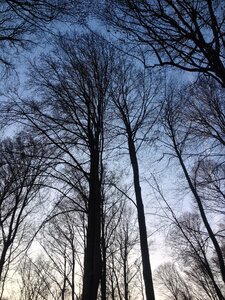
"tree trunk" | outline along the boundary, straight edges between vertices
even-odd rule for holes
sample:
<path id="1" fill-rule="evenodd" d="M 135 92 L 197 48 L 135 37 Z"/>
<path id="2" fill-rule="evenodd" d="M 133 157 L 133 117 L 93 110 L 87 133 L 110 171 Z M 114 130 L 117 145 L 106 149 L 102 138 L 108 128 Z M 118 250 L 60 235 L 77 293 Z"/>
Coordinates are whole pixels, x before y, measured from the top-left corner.
<path id="1" fill-rule="evenodd" d="M 129 153 L 133 171 L 133 176 L 135 192 L 139 227 L 140 242 L 142 258 L 143 275 L 145 286 L 146 300 L 155 300 L 153 284 L 150 262 L 148 246 L 147 233 L 145 219 L 144 209 L 141 191 L 139 174 L 138 163 L 135 146 L 132 136 L 132 133 L 128 133 L 128 145 Z"/>
<path id="2" fill-rule="evenodd" d="M 101 273 L 101 264 L 100 241 L 100 236 L 101 230 L 100 226 L 101 204 L 101 193 L 100 189 L 99 168 L 99 158 L 98 147 L 93 146 L 91 152 L 90 173 L 89 192 L 88 215 L 87 241 L 87 246 L 85 250 L 84 269 L 83 287 L 83 291 L 82 300 L 96 300 L 98 291 L 99 284 Z"/>
<path id="3" fill-rule="evenodd" d="M 8 250 L 10 246 L 10 242 L 8 241 L 6 242 L 4 242 L 3 248 L 0 259 L 0 281 L 1 285 L 3 283 L 2 280 L 3 270 L 6 258 L 6 255 Z"/>
<path id="4" fill-rule="evenodd" d="M 199 210 L 202 219 L 211 240 L 214 246 L 214 248 L 216 252 L 223 281 L 225 282 L 225 269 L 223 256 L 222 251 L 215 236 L 209 223 L 206 215 L 200 198 L 190 178 L 187 170 L 180 153 L 178 152 L 180 151 L 176 151 L 180 163 L 190 188 L 196 200 Z M 224 296 L 222 294 L 220 289 L 215 281 L 215 280 L 210 268 L 208 268 L 208 273 L 213 283 L 213 285 L 217 294 L 219 299 L 224 300 Z"/>
<path id="5" fill-rule="evenodd" d="M 222 279 L 225 283 L 225 266 L 222 251 L 209 223 L 200 197 L 190 177 L 187 169 L 183 160 L 182 155 L 179 149 L 178 148 L 173 129 L 171 125 L 169 124 L 172 137 L 173 146 L 178 159 L 182 169 L 185 177 L 188 183 L 190 189 L 194 196 L 197 203 L 198 207 L 202 220 L 204 224 L 214 247 L 217 256 L 220 269 L 221 277 L 222 275 Z M 220 289 L 214 279 L 214 277 L 210 269 L 208 269 L 208 272 L 211 279 L 214 287 L 219 299 L 224 300 L 224 296 L 222 294 Z"/>
<path id="6" fill-rule="evenodd" d="M 221 274 L 222 278 L 225 284 L 225 265 L 223 256 L 222 251 L 209 223 L 200 197 L 196 189 L 193 184 L 185 165 L 183 159 L 179 150 L 177 146 L 177 144 L 174 137 L 173 138 L 173 143 L 176 154 L 187 181 L 190 189 L 194 196 L 197 203 L 202 220 L 206 228 L 210 238 L 214 246 L 217 256 Z M 173 133 L 173 131 L 171 128 L 171 132 Z"/>
<path id="7" fill-rule="evenodd" d="M 105 227 L 105 223 L 103 213 L 103 206 L 102 208 L 102 218 L 101 222 L 102 228 L 102 236 L 101 241 L 102 257 L 101 278 L 101 300 L 105 300 L 107 299 L 106 296 L 106 253 L 105 236 L 105 230 L 104 232 Z"/>
<path id="8" fill-rule="evenodd" d="M 128 279 L 128 270 L 127 266 L 128 260 L 127 241 L 127 240 L 125 237 L 124 252 L 123 264 L 124 280 L 124 298 L 125 300 L 129 300 L 129 296 Z"/>
<path id="9" fill-rule="evenodd" d="M 71 287 L 72 296 L 71 299 L 74 300 L 75 300 L 75 251 L 74 246 L 72 241 L 72 272 Z"/>

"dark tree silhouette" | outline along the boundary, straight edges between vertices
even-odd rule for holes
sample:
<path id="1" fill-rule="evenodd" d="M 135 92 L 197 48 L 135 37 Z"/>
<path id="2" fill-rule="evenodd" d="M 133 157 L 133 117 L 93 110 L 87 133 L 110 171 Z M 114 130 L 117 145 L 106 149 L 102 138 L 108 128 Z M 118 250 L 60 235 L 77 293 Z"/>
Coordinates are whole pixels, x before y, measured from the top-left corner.
<path id="1" fill-rule="evenodd" d="M 42 1 L 23 1 L 5 0 L 0 3 L 1 26 L 0 31 L 0 61 L 2 66 L 9 67 L 12 65 L 12 60 L 16 52 L 18 52 L 21 48 L 26 49 L 30 44 L 34 44 L 36 39 L 34 35 L 38 33 L 43 34 L 47 29 L 47 25 L 65 15 L 69 5 L 69 1 L 58 1 L 52 0 Z"/>
<path id="2" fill-rule="evenodd" d="M 161 291 L 165 288 L 166 299 L 183 300 L 190 300 L 194 299 L 190 291 L 190 286 L 187 285 L 184 279 L 179 272 L 174 264 L 170 263 L 166 263 L 164 264 L 159 266 L 156 271 L 155 273 L 156 281 L 159 286 Z"/>
<path id="3" fill-rule="evenodd" d="M 101 193 L 103 165 L 103 153 L 105 142 L 105 130 L 104 123 L 107 104 L 111 96 L 111 89 L 113 80 L 114 52 L 111 46 L 102 39 L 92 35 L 82 35 L 84 36 L 60 37 L 56 43 L 57 49 L 52 56 L 44 56 L 39 65 L 34 66 L 31 83 L 43 100 L 24 101 L 20 105 L 16 100 L 14 108 L 10 109 L 18 121 L 18 116 L 49 142 L 55 145 L 61 152 L 60 162 L 67 166 L 73 166 L 75 171 L 74 176 L 79 175 L 75 182 L 85 182 L 88 187 L 87 212 L 88 216 L 87 235 L 87 243 L 85 252 L 83 290 L 83 300 L 96 299 L 101 275 L 101 253 L 100 248 L 101 226 L 101 213 L 102 197 Z M 81 191 L 78 183 L 77 190 Z M 82 206 L 85 207 L 85 201 Z"/>
<path id="4" fill-rule="evenodd" d="M 133 172 L 133 180 L 138 218 L 140 241 L 142 257 L 143 277 L 144 278 L 146 295 L 147 299 L 154 299 L 154 293 L 149 254 L 147 234 L 143 201 L 140 183 L 139 166 L 137 152 L 141 146 L 145 139 L 149 139 L 149 133 L 154 125 L 160 110 L 160 102 L 154 101 L 159 94 L 159 83 L 156 76 L 153 83 L 150 73 L 139 72 L 133 68 L 128 64 L 125 63 L 119 77 L 118 87 L 113 97 L 114 104 L 116 109 L 116 113 L 121 123 L 118 133 L 120 135 L 123 133 L 126 138 L 126 142 Z"/>
<path id="5" fill-rule="evenodd" d="M 21 134 L 13 139 L 6 139 L 1 141 L 0 152 L 1 152 L 0 169 L 0 179 L 1 183 L 0 192 L 0 250 L 0 281 L 2 290 L 3 290 L 6 277 L 11 263 L 18 255 L 26 249 L 27 245 L 24 241 L 27 236 L 27 220 L 38 199 L 40 191 L 46 181 L 46 172 L 49 168 L 48 153 L 48 149 L 39 142 L 24 134 Z"/>
<path id="6" fill-rule="evenodd" d="M 192 194 L 202 220 L 209 238 L 212 244 L 217 257 L 218 263 L 220 267 L 220 274 L 223 281 L 225 280 L 225 271 L 223 251 L 222 250 L 220 241 L 215 231 L 212 226 L 212 224 L 209 220 L 205 206 L 205 199 L 201 191 L 201 187 L 199 186 L 198 175 L 199 162 L 202 162 L 205 157 L 202 147 L 198 147 L 200 152 L 196 151 L 191 155 L 186 155 L 193 146 L 197 147 L 197 142 L 192 135 L 191 123 L 184 123 L 183 114 L 186 108 L 183 104 L 182 98 L 183 92 L 172 88 L 168 95 L 167 102 L 163 116 L 163 123 L 166 136 L 164 142 L 171 151 L 171 155 L 176 157 L 182 170 L 185 179 L 187 183 L 188 187 Z M 224 299 L 220 289 L 214 280 L 215 285 L 215 289 L 219 299 Z M 214 274 L 209 266 L 208 271 L 213 281 Z M 188 167 L 188 159 L 193 158 L 189 162 L 192 162 L 192 168 Z M 196 161 L 197 169 L 194 167 Z"/>
<path id="7" fill-rule="evenodd" d="M 224 8 L 224 4 L 222 0 L 218 1 L 207 0 L 199 1 L 186 1 L 178 0 L 174 1 L 168 0 L 146 0 L 142 1 L 128 0 L 122 1 L 116 0 L 108 2 L 106 15 L 108 22 L 120 30 L 126 42 L 134 41 L 143 47 L 143 54 L 146 58 L 146 63 L 148 60 L 154 65 L 177 67 L 184 70 L 208 74 L 225 86 L 225 67 L 224 63 L 225 53 L 225 21 L 223 12 Z"/>

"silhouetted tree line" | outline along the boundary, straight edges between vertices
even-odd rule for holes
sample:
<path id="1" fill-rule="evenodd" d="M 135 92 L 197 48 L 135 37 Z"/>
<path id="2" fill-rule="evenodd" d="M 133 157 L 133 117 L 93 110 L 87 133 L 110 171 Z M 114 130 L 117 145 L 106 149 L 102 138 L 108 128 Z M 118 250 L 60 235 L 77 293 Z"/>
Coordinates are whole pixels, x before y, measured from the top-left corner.
<path id="1" fill-rule="evenodd" d="M 0 60 L 2 64 L 0 172 L 0 299 L 41 300 L 148 299 L 169 299 L 180 300 L 225 299 L 225 247 L 224 238 L 225 170 L 224 150 L 225 140 L 225 61 L 225 21 L 223 1 L 200 0 L 86 1 L 1 1 Z M 150 261 L 149 247 L 151 234 L 155 229 L 147 223 L 146 207 L 149 202 L 155 224 L 159 219 L 164 232 L 164 239 L 170 252 L 167 263 L 161 264 L 153 273 Z M 13 82 L 12 70 L 16 70 L 17 62 L 27 56 L 27 73 L 22 76 L 21 84 Z M 173 174 L 172 180 L 164 180 L 171 169 Z M 42 44 L 48 48 L 39 55 Z M 30 57 L 29 52 L 33 49 L 38 49 Z M 153 236 L 157 240 L 158 228 Z M 157 214 L 152 207 L 157 204 Z M 156 171 L 152 172 L 153 166 L 157 166 Z M 183 203 L 185 210 L 179 210 Z M 105 30 L 98 31 L 100 25 Z"/>

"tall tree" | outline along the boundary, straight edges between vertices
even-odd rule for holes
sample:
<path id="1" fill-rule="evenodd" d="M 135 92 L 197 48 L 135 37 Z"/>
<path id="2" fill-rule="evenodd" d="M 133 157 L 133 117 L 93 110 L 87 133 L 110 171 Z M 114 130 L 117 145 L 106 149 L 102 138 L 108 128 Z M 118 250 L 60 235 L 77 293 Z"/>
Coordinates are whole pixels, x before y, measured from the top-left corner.
<path id="1" fill-rule="evenodd" d="M 102 197 L 101 192 L 103 165 L 103 153 L 105 142 L 105 130 L 104 123 L 107 104 L 111 96 L 111 89 L 113 80 L 114 52 L 111 46 L 102 39 L 92 35 L 70 36 L 61 37 L 57 40 L 54 54 L 43 57 L 32 73 L 32 85 L 42 100 L 25 101 L 19 104 L 17 99 L 14 104 L 14 108 L 10 109 L 18 121 L 18 116 L 38 133 L 42 135 L 47 141 L 58 147 L 61 152 L 61 157 L 57 159 L 62 166 L 73 166 L 75 173 L 78 177 L 77 182 L 85 182 L 88 187 L 87 212 L 88 216 L 87 235 L 87 244 L 85 252 L 83 290 L 83 300 L 96 299 L 101 275 L 101 254 L 100 249 L 101 225 L 101 209 Z M 77 186 L 79 191 L 79 184 Z"/>
<path id="2" fill-rule="evenodd" d="M 167 105 L 165 106 L 164 119 L 164 126 L 166 134 L 169 140 L 163 140 L 167 146 L 173 152 L 171 152 L 177 159 L 182 170 L 184 177 L 191 192 L 193 196 L 200 215 L 209 237 L 211 241 L 215 251 L 220 267 L 220 271 L 221 277 L 224 282 L 225 278 L 225 271 L 224 258 L 220 242 L 215 231 L 213 229 L 212 225 L 209 220 L 206 209 L 205 210 L 204 199 L 200 191 L 200 188 L 197 181 L 198 166 L 196 170 L 194 166 L 197 160 L 197 166 L 199 161 L 202 161 L 202 153 L 203 149 L 202 145 L 198 147 L 197 140 L 195 140 L 191 134 L 191 124 L 185 123 L 183 126 L 183 108 L 186 109 L 183 105 L 181 94 L 173 89 L 169 94 L 168 99 Z M 192 148 L 194 144 L 196 148 L 195 151 L 192 155 L 188 155 L 188 150 Z M 189 167 L 191 162 L 192 167 L 190 171 Z M 220 293 L 219 288 L 217 293 Z M 221 295 L 221 299 L 223 298 Z"/>
<path id="3" fill-rule="evenodd" d="M 0 150 L 1 154 L 0 173 L 0 179 L 1 183 L 0 192 L 0 239 L 1 243 L 0 250 L 0 282 L 2 290 L 3 290 L 6 277 L 11 263 L 21 252 L 25 250 L 27 245 L 23 243 L 27 238 L 27 227 L 29 223 L 29 217 L 35 205 L 37 205 L 41 190 L 46 182 L 46 172 L 50 166 L 48 156 L 48 149 L 41 144 L 25 134 L 21 134 L 13 139 L 8 139 L 2 140 Z"/>
<path id="4" fill-rule="evenodd" d="M 179 299 L 185 296 L 191 297 L 194 299 L 224 299 L 224 284 L 219 269 L 218 257 L 214 254 L 216 250 L 212 250 L 211 243 L 208 233 L 202 220 L 200 215 L 196 210 L 192 213 L 188 212 L 180 215 L 176 214 L 174 209 L 170 206 L 168 197 L 165 197 L 157 182 L 156 184 L 157 188 L 156 189 L 165 206 L 165 212 L 167 220 L 170 224 L 166 239 L 173 255 L 173 261 L 175 261 L 181 270 L 181 273 L 177 274 L 177 280 L 175 280 L 174 276 L 176 272 L 170 272 L 171 268 L 171 264 L 159 267 L 159 275 L 156 270 L 156 274 L 157 282 L 163 285 L 167 290 L 171 294 Z M 223 253 L 223 242 L 221 239 L 220 244 Z"/>
<path id="5" fill-rule="evenodd" d="M 209 245 L 208 240 L 209 236 L 199 215 L 194 213 L 187 213 L 178 218 L 171 230 L 169 240 L 175 255 L 181 260 L 184 266 L 184 272 L 190 279 L 189 283 L 192 284 L 193 293 L 205 294 L 204 298 L 209 297 L 220 299 L 224 299 L 224 293 L 223 284 L 218 272 L 215 268 L 212 261 L 212 255 L 209 250 Z"/>
<path id="6" fill-rule="evenodd" d="M 75 300 L 78 296 L 75 289 L 78 280 L 75 276 L 76 263 L 83 258 L 83 254 L 78 256 L 78 248 L 81 254 L 84 250 L 80 245 L 80 243 L 83 247 L 82 232 L 80 221 L 76 221 L 79 217 L 76 212 L 76 207 L 65 201 L 62 205 L 58 205 L 50 221 L 47 223 L 42 231 L 42 237 L 40 240 L 41 245 L 45 253 L 48 258 L 50 270 L 48 272 L 48 276 L 51 281 L 56 283 L 58 292 L 61 296 L 62 300 L 67 298 L 70 294 L 71 300 Z M 81 272 L 78 266 L 77 272 Z"/>
<path id="7" fill-rule="evenodd" d="M 133 171 L 133 180 L 136 202 L 137 209 L 142 259 L 143 274 L 145 285 L 146 296 L 148 300 L 154 300 L 154 293 L 152 276 L 150 262 L 148 246 L 147 232 L 145 219 L 144 206 L 140 183 L 139 167 L 137 151 L 148 136 L 150 131 L 154 125 L 160 110 L 160 102 L 157 103 L 156 98 L 157 94 L 159 94 L 159 83 L 155 77 L 154 83 L 150 74 L 145 74 L 145 72 L 139 72 L 133 68 L 128 64 L 124 63 L 118 78 L 119 79 L 117 89 L 113 96 L 113 100 L 117 115 L 121 123 L 120 127 L 119 135 L 124 134 Z"/>

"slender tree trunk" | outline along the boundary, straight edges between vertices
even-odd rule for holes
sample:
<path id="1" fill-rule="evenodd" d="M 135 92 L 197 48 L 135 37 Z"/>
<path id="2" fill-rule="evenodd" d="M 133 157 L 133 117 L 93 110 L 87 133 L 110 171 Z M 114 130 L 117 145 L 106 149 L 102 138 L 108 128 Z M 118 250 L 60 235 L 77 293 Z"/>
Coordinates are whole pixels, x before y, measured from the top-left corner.
<path id="1" fill-rule="evenodd" d="M 139 227 L 140 242 L 142 258 L 143 275 L 145 286 L 146 300 L 155 300 L 151 268 L 149 254 L 147 234 L 145 218 L 144 209 L 141 191 L 139 173 L 138 163 L 135 146 L 131 131 L 128 134 L 128 145 L 129 153 L 133 171 L 133 176 L 135 192 Z"/>
<path id="2" fill-rule="evenodd" d="M 198 205 L 200 214 L 202 218 L 204 224 L 206 228 L 210 238 L 214 246 L 217 255 L 221 273 L 223 281 L 225 282 L 225 269 L 223 255 L 221 249 L 215 236 L 212 230 L 207 218 L 200 198 L 197 192 L 192 183 L 188 173 L 186 167 L 180 154 L 179 152 L 178 158 L 179 160 L 184 173 L 187 181 L 191 190 L 194 195 Z M 220 300 L 224 300 L 225 299 L 223 295 L 222 294 L 220 289 L 216 283 L 213 275 L 210 268 L 208 268 L 208 272 L 210 277 L 212 281 L 216 292 Z"/>
<path id="3" fill-rule="evenodd" d="M 114 300 L 115 300 L 115 291 L 114 286 L 113 277 L 111 274 L 111 299 Z"/>
<path id="4" fill-rule="evenodd" d="M 113 255 L 112 258 L 112 274 L 114 275 L 115 279 L 115 286 L 113 292 L 114 290 L 114 295 L 116 299 L 115 293 L 116 288 L 117 289 L 118 295 L 119 300 L 122 300 L 122 298 L 119 282 L 118 277 L 116 273 L 116 267 L 114 261 L 114 254 L 111 255 Z"/>
<path id="5" fill-rule="evenodd" d="M 103 249 L 102 258 L 102 265 L 101 286 L 101 298 L 102 300 L 106 300 L 107 299 L 106 296 L 106 253 L 105 249 Z"/>
<path id="6" fill-rule="evenodd" d="M 64 256 L 64 266 L 63 281 L 63 286 L 61 292 L 61 300 L 65 300 L 66 284 L 67 279 L 66 270 L 67 266 L 66 253 L 66 248 L 64 254 L 63 252 Z"/>
<path id="7" fill-rule="evenodd" d="M 73 282 L 71 282 L 72 286 L 71 287 L 72 295 L 71 299 L 74 300 L 75 300 L 75 251 L 73 243 L 72 244 L 72 277 L 71 281 Z"/>
<path id="8" fill-rule="evenodd" d="M 2 280 L 2 278 L 3 268 L 5 261 L 6 252 L 4 248 L 1 255 L 0 264 L 0 284 Z"/>
<path id="9" fill-rule="evenodd" d="M 172 135 L 171 136 L 173 144 L 174 149 L 182 169 L 185 177 L 188 183 L 190 189 L 194 196 L 197 203 L 202 220 L 205 226 L 210 238 L 212 242 L 217 256 L 221 274 L 222 278 L 222 279 L 225 283 L 225 266 L 222 251 L 216 238 L 209 223 L 200 197 L 190 177 L 187 169 L 184 162 L 176 141 L 173 128 L 171 124 L 169 124 L 170 130 Z M 208 269 L 209 276 L 211 279 L 216 292 L 220 300 L 224 300 L 225 299 L 221 292 L 221 291 L 216 282 L 210 268 L 206 268 Z"/>
<path id="10" fill-rule="evenodd" d="M 8 250 L 10 246 L 10 241 L 9 243 L 8 241 L 4 243 L 3 248 L 0 259 L 0 283 L 3 284 L 2 282 L 2 278 L 3 270 L 6 258 L 6 255 Z"/>
<path id="11" fill-rule="evenodd" d="M 105 236 L 105 223 L 103 213 L 103 207 L 102 210 L 102 220 L 101 218 L 102 230 L 101 246 L 102 252 L 102 263 L 101 280 L 101 300 L 105 300 L 107 299 L 106 296 L 106 253 Z"/>
<path id="12" fill-rule="evenodd" d="M 129 296 L 128 279 L 128 275 L 127 264 L 128 260 L 127 245 L 127 239 L 125 239 L 124 251 L 123 268 L 124 276 L 123 274 L 124 278 L 124 298 L 125 300 L 129 300 Z"/>
<path id="13" fill-rule="evenodd" d="M 172 135 L 173 144 L 176 154 L 189 186 L 194 196 L 197 203 L 202 220 L 205 226 L 211 240 L 214 246 L 218 260 L 218 261 L 220 268 L 221 275 L 224 282 L 225 282 L 225 265 L 223 256 L 222 251 L 209 223 L 200 197 L 191 179 L 187 170 L 180 152 L 177 146 L 177 144 L 175 138 L 173 134 L 173 130 L 174 129 L 170 128 Z"/>
<path id="14" fill-rule="evenodd" d="M 100 237 L 101 229 L 100 225 L 101 205 L 101 195 L 99 173 L 99 157 L 98 148 L 94 145 L 91 150 L 90 175 L 90 180 L 89 185 L 90 189 L 89 193 L 88 214 L 87 242 L 87 246 L 85 251 L 84 268 L 83 289 L 83 293 L 82 300 L 96 300 L 98 291 L 99 283 L 101 275 L 101 262 L 100 241 Z"/>

